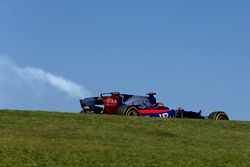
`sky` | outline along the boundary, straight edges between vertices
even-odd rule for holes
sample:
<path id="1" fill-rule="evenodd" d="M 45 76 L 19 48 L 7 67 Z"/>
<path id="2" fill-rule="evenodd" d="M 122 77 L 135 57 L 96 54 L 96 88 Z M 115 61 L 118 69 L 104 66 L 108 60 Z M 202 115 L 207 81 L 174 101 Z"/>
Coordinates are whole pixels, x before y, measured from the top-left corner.
<path id="1" fill-rule="evenodd" d="M 78 99 L 90 96 L 97 96 L 103 92 L 120 91 L 118 92 L 140 95 L 144 95 L 149 92 L 156 92 L 158 101 L 162 102 L 167 106 L 174 109 L 181 107 L 187 110 L 197 111 L 202 110 L 203 115 L 207 115 L 213 111 L 225 111 L 232 120 L 245 120 L 250 121 L 250 111 L 248 106 L 250 99 L 250 1 L 242 0 L 201 1 L 195 0 L 186 1 L 182 0 L 171 1 L 161 0 L 154 1 L 150 0 L 128 0 L 124 1 L 110 0 L 103 1 L 99 0 L 74 1 L 58 0 L 45 0 L 41 1 L 35 0 L 0 0 L 0 107 L 11 109 L 28 109 L 77 112 L 81 110 Z M 72 97 L 72 92 L 80 90 L 78 95 Z"/>

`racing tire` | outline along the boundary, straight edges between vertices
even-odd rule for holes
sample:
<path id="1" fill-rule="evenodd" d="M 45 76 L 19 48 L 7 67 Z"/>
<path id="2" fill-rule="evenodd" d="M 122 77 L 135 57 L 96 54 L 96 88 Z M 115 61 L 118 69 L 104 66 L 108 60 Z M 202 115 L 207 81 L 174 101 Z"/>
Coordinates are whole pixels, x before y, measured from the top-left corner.
<path id="1" fill-rule="evenodd" d="M 137 108 L 130 106 L 125 105 L 120 107 L 119 107 L 116 112 L 116 115 L 120 115 L 131 116 L 138 116 L 139 115 L 138 112 Z"/>
<path id="2" fill-rule="evenodd" d="M 219 120 L 229 120 L 229 118 L 227 114 L 225 112 L 221 111 L 215 111 L 217 112 L 213 112 L 209 114 L 208 119 Z"/>
<path id="3" fill-rule="evenodd" d="M 126 112 L 126 116 L 138 116 L 139 115 L 138 112 L 137 108 L 133 107 L 129 107 Z"/>

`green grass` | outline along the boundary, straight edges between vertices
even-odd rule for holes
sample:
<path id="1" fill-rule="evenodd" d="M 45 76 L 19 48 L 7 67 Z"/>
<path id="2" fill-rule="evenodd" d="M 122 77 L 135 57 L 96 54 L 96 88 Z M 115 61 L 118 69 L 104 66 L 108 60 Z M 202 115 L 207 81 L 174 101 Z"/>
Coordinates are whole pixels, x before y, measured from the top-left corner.
<path id="1" fill-rule="evenodd" d="M 242 167 L 250 167 L 250 122 L 224 121 L 171 119 L 160 119 L 137 117 L 129 117 L 102 115 L 67 113 L 40 112 L 24 111 L 1 111 L 0 113 L 0 167 L 96 167 L 111 167 L 115 166 L 120 167 L 154 167 L 161 166 L 165 167 L 169 166 L 174 167 L 212 166 L 217 167 L 233 167 L 237 166 Z"/>

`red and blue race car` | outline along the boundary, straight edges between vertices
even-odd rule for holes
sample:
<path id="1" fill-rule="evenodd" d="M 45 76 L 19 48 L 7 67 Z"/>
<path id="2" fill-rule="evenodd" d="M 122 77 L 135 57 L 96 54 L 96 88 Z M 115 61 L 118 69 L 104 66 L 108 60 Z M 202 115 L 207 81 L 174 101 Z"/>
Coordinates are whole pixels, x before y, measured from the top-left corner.
<path id="1" fill-rule="evenodd" d="M 178 108 L 177 110 L 166 107 L 163 103 L 157 102 L 155 97 L 156 93 L 148 93 L 147 96 L 141 96 L 126 94 L 121 94 L 118 92 L 113 92 L 109 93 L 103 93 L 97 97 L 91 97 L 79 100 L 82 108 L 81 113 L 87 113 L 92 112 L 98 114 L 111 114 L 115 115 L 138 116 L 151 117 L 174 118 L 191 118 L 204 119 L 206 118 L 218 120 L 230 120 L 225 112 L 221 111 L 212 112 L 209 116 L 201 116 L 201 112 L 185 111 L 184 109 Z"/>

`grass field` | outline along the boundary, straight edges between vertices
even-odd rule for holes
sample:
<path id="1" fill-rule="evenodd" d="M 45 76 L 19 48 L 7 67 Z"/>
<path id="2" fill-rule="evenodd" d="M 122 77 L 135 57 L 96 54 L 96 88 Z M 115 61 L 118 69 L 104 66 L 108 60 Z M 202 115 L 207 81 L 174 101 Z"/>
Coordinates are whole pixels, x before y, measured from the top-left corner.
<path id="1" fill-rule="evenodd" d="M 136 117 L 131 117 L 85 114 L 49 112 L 19 111 L 6 111 L 2 110 L 0 113 L 0 167 L 93 167 L 111 167 L 115 166 L 120 167 L 155 167 L 160 166 L 165 167 L 169 166 L 174 167 L 191 167 L 195 166 L 218 167 L 250 167 L 250 122 L 224 121 L 198 120 L 170 119 L 160 119 Z"/>

